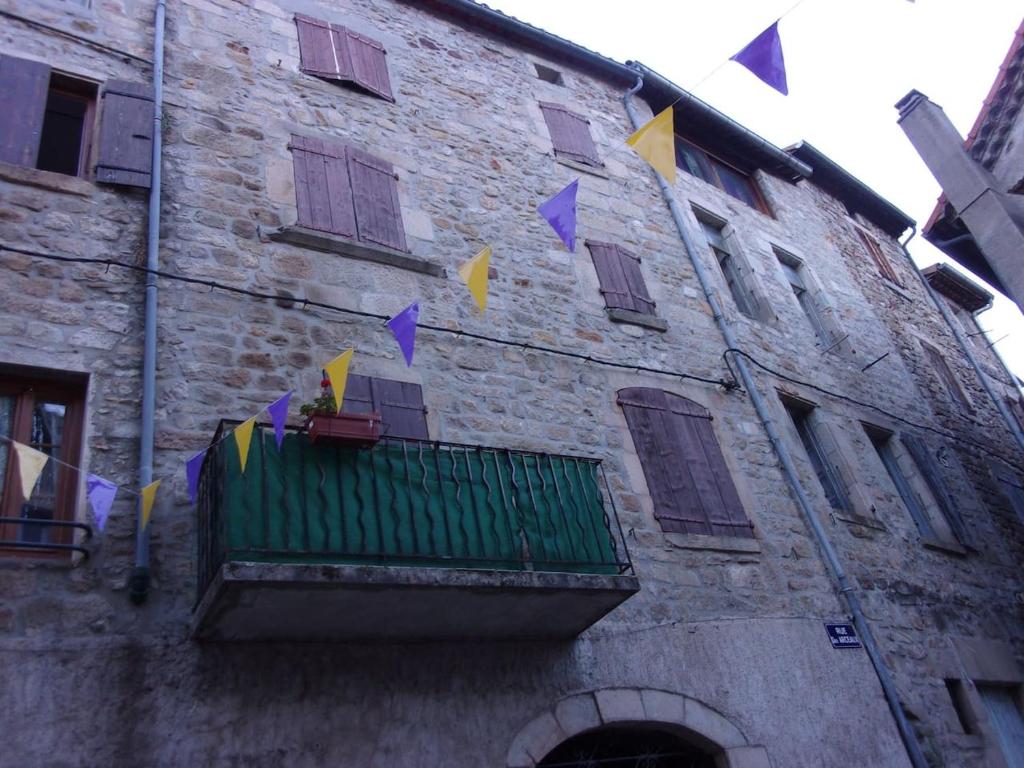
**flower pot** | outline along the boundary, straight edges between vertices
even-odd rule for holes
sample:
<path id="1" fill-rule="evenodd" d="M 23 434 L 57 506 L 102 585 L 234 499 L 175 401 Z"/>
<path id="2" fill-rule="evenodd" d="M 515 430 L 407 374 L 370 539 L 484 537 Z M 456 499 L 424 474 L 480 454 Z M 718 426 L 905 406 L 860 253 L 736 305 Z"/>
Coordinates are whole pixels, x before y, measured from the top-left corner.
<path id="1" fill-rule="evenodd" d="M 374 446 L 381 438 L 381 417 L 378 412 L 360 413 L 349 413 L 343 412 L 337 415 L 322 415 L 316 414 L 309 417 L 306 425 L 311 444 L 320 444 L 344 445 L 359 448 L 368 448 Z"/>

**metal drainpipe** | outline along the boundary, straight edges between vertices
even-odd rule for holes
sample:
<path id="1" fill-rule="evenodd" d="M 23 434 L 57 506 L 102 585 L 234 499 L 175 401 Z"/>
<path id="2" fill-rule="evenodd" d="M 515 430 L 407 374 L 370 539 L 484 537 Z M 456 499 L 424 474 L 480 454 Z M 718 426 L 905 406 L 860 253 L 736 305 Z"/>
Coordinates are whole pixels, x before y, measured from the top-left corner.
<path id="1" fill-rule="evenodd" d="M 919 278 L 926 292 L 938 309 L 957 340 L 975 372 L 983 387 L 993 401 L 997 409 L 1009 427 L 1020 448 L 1024 452 L 1024 433 L 1003 401 L 994 390 L 968 345 L 968 341 L 961 332 L 944 301 L 938 297 L 925 276 L 919 270 L 910 255 L 907 246 L 917 233 L 916 225 L 905 241 L 900 242 L 900 246 L 913 271 Z M 1003 358 L 996 353 L 1001 363 Z"/>
<path id="2" fill-rule="evenodd" d="M 914 768 L 929 768 L 913 730 L 906 718 L 890 675 L 860 605 L 859 599 L 850 584 L 844 569 L 803 487 L 788 449 L 778 433 L 771 415 L 743 358 L 737 354 L 734 358 L 741 378 L 780 462 L 792 491 L 816 538 L 851 613 L 853 621 L 877 675 L 909 757 Z M 737 341 L 720 307 L 709 280 L 668 182 L 660 174 L 654 173 L 669 208 L 677 230 L 717 324 L 729 348 L 738 348 Z M 637 83 L 622 98 L 634 131 L 642 124 L 630 99 L 643 85 L 643 75 L 638 75 Z"/>
<path id="3" fill-rule="evenodd" d="M 147 253 L 146 267 L 149 271 L 146 278 L 145 300 L 143 382 L 140 457 L 140 488 L 152 483 L 155 421 L 157 322 L 157 286 L 155 272 L 159 267 L 159 234 L 161 199 L 162 100 L 165 12 L 165 0 L 157 0 L 155 19 L 154 58 L 154 109 L 150 191 L 148 205 Z M 142 528 L 142 504 L 141 497 L 138 510 L 134 568 L 130 580 L 130 600 L 137 605 L 143 603 L 147 598 L 150 578 L 149 559 L 150 530 Z"/>

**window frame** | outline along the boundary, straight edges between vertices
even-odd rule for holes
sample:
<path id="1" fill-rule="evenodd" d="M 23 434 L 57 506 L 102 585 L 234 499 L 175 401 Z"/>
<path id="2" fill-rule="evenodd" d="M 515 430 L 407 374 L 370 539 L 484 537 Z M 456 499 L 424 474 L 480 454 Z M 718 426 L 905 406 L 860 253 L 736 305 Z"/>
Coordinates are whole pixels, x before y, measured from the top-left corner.
<path id="1" fill-rule="evenodd" d="M 689 174 L 715 187 L 727 195 L 768 216 L 774 217 L 760 188 L 752 174 L 743 171 L 676 133 L 675 137 L 675 155 L 677 167 Z M 753 202 L 747 200 L 731 192 L 719 173 L 719 166 L 743 180 Z M 691 155 L 700 172 L 696 174 L 686 156 Z M 680 155 L 683 155 L 687 162 L 681 162 Z"/>
<path id="2" fill-rule="evenodd" d="M 727 222 L 722 221 L 700 209 L 694 208 L 694 213 L 709 247 L 717 262 L 722 276 L 738 311 L 747 318 L 763 322 L 767 320 L 762 309 L 762 302 L 752 287 L 748 285 L 744 273 L 746 265 L 742 263 L 741 257 L 730 248 L 725 230 L 729 226 Z"/>
<path id="3" fill-rule="evenodd" d="M 815 421 L 818 407 L 811 403 L 787 396 L 780 396 L 781 402 L 792 423 L 809 463 L 832 510 L 845 515 L 857 515 L 851 491 L 841 470 L 830 462 L 828 452 L 824 446 Z"/>
<path id="4" fill-rule="evenodd" d="M 78 149 L 78 162 L 75 174 L 66 174 L 61 171 L 47 171 L 80 178 L 88 178 L 91 158 L 94 153 L 95 123 L 97 116 L 98 88 L 94 83 L 51 71 L 50 80 L 47 96 L 47 107 L 44 111 L 44 119 L 42 130 L 46 130 L 46 119 L 45 114 L 49 112 L 49 99 L 52 93 L 84 104 L 84 111 Z M 46 170 L 39 167 L 40 159 L 37 151 L 36 170 Z M 42 143 L 42 133 L 40 139 L 40 150 Z"/>
<path id="5" fill-rule="evenodd" d="M 896 286 L 905 289 L 906 285 L 900 278 L 894 266 L 882 249 L 881 244 L 874 236 L 858 224 L 854 223 L 854 227 L 865 249 L 872 258 L 881 277 Z"/>
<path id="6" fill-rule="evenodd" d="M 921 498 L 913 482 L 900 462 L 894 448 L 894 441 L 898 440 L 895 433 L 864 422 L 862 425 L 870 443 L 896 489 L 906 510 L 923 537 L 940 541 L 941 539 L 933 524 L 927 502 Z"/>
<path id="7" fill-rule="evenodd" d="M 773 245 L 773 251 L 782 270 L 783 276 L 792 291 L 797 303 L 822 347 L 830 348 L 836 345 L 835 335 L 828 328 L 806 279 L 807 271 L 803 261 L 797 257 Z"/>
<path id="8" fill-rule="evenodd" d="M 949 399 L 961 413 L 974 414 L 974 408 L 965 390 L 943 354 L 937 347 L 921 339 L 920 344 L 929 366 L 941 383 Z"/>
<path id="9" fill-rule="evenodd" d="M 582 166 L 587 169 L 604 170 L 605 166 L 590 129 L 591 119 L 559 103 L 544 101 L 537 101 L 546 126 L 556 160 Z M 559 131 L 570 124 L 574 126 L 571 132 L 579 141 L 578 152 L 573 148 L 559 147 L 560 140 L 565 139 Z M 571 118 L 571 123 L 564 118 L 557 119 L 553 116 L 558 112 Z M 592 148 L 592 155 L 588 153 Z"/>

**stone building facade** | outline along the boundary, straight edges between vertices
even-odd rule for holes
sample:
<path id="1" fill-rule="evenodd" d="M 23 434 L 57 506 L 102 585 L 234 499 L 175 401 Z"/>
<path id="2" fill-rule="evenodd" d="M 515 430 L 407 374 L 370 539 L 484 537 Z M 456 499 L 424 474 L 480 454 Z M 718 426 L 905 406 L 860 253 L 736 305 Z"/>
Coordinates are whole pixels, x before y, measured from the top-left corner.
<path id="1" fill-rule="evenodd" d="M 12 412 L 4 437 L 31 442 L 17 415 L 48 398 L 63 406 L 66 441 L 50 449 L 81 472 L 51 466 L 52 517 L 90 530 L 5 521 L 0 576 L 0 719 L 7 727 L 0 765 L 527 766 L 618 755 L 628 748 L 685 753 L 697 766 L 912 766 L 876 670 L 864 648 L 833 648 L 823 623 L 850 623 L 851 606 L 834 576 L 841 562 L 919 750 L 929 766 L 1014 766 L 1004 735 L 1005 697 L 1020 696 L 1022 515 L 1011 490 L 1024 472 L 1024 457 L 897 239 L 913 223 L 807 144 L 781 151 L 689 96 L 677 104 L 680 170 L 668 204 L 651 169 L 623 144 L 633 129 L 623 98 L 642 73 L 644 85 L 629 101 L 642 123 L 684 94 L 649 70 L 625 66 L 467 1 L 170 0 L 165 13 L 154 474 L 163 481 L 145 534 L 137 522 L 145 273 L 147 194 L 119 163 L 111 93 L 142 101 L 153 76 L 154 2 L 0 1 L 0 94 L 24 99 L 24 73 L 50 65 L 46 114 L 63 114 L 54 92 L 85 105 L 79 169 L 45 170 L 46 144 L 0 164 L 0 399 Z M 227 514 L 226 439 L 208 454 L 197 507 L 190 501 L 183 463 L 211 442 L 223 420 L 243 421 L 292 389 L 291 425 L 319 390 L 322 365 L 353 347 L 352 374 L 421 391 L 427 443 L 514 451 L 528 477 L 530 456 L 600 459 L 605 485 L 597 485 L 619 568 L 493 568 L 458 562 L 317 557 L 259 556 L 206 569 L 219 542 L 204 515 Z M 560 243 L 535 208 L 578 177 L 579 232 L 575 253 Z M 422 313 L 414 364 L 408 367 L 382 321 L 418 300 Z M 486 244 L 492 247 L 487 312 L 477 311 L 456 270 Z M 85 499 L 86 472 L 123 486 L 102 534 Z M 6 441 L 3 516 L 42 516 L 21 498 Z M 666 424 L 690 424 L 700 439 L 647 432 L 641 425 L 657 396 Z M 129 601 L 138 535 L 149 537 L 148 574 Z M 684 460 L 660 476 L 651 462 L 658 451 Z M 685 489 L 671 482 L 700 466 L 712 472 Z M 600 271 L 618 262 L 636 271 L 621 284 Z M 553 631 L 591 604 L 599 606 L 568 633 Z M 273 445 L 273 430 L 257 427 L 257 451 Z M 330 186 L 347 167 L 351 198 Z M 353 162 L 376 181 L 355 182 Z"/>

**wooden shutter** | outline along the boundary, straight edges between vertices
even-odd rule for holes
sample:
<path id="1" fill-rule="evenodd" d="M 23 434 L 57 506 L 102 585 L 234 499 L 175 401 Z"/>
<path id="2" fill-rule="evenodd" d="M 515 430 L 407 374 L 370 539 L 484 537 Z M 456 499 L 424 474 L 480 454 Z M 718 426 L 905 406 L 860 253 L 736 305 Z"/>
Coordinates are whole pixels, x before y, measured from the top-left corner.
<path id="1" fill-rule="evenodd" d="M 946 482 L 939 467 L 933 458 L 930 450 L 923 440 L 913 435 L 903 434 L 900 438 L 916 464 L 954 534 L 961 544 L 971 547 L 971 538 L 954 496 Z"/>
<path id="2" fill-rule="evenodd" d="M 924 350 L 934 371 L 942 382 L 950 398 L 964 411 L 972 411 L 971 406 L 959 384 L 958 380 L 941 353 L 930 345 L 922 344 Z"/>
<path id="3" fill-rule="evenodd" d="M 640 259 L 617 244 L 616 249 L 619 260 L 619 265 L 622 270 L 627 288 L 633 303 L 635 311 L 647 315 L 655 316 L 655 302 L 651 299 L 646 287 L 640 267 Z"/>
<path id="4" fill-rule="evenodd" d="M 375 410 L 381 414 L 383 425 L 383 434 L 388 437 L 428 440 L 426 418 L 421 387 L 416 384 L 387 379 L 350 374 L 347 382 L 343 410 L 350 413 L 368 413 Z"/>
<path id="5" fill-rule="evenodd" d="M 890 262 L 881 249 L 880 245 L 874 237 L 858 228 L 857 233 L 865 247 L 875 262 L 878 269 L 882 276 L 894 283 L 901 286 L 903 285 Z"/>
<path id="6" fill-rule="evenodd" d="M 556 155 L 597 167 L 603 166 L 589 130 L 589 120 L 568 110 L 560 105 L 547 102 L 539 102 L 549 132 Z"/>
<path id="7" fill-rule="evenodd" d="M 343 412 L 350 413 L 369 413 L 375 410 L 372 393 L 370 377 L 350 373 L 347 378 L 342 407 Z"/>
<path id="8" fill-rule="evenodd" d="M 354 201 L 355 219 L 359 240 L 371 242 L 401 251 L 407 251 L 397 187 L 397 177 L 391 164 L 374 156 L 351 147 L 346 147 L 347 161 Z"/>
<path id="9" fill-rule="evenodd" d="M 292 151 L 299 225 L 317 230 L 354 238 L 357 232 L 352 188 L 349 176 L 345 147 L 320 140 L 292 135 L 289 147 Z"/>
<path id="10" fill-rule="evenodd" d="M 385 47 L 377 41 L 354 32 L 344 27 L 297 13 L 295 19 L 298 31 L 301 71 L 312 75 L 355 85 L 387 100 L 394 101 L 387 67 Z"/>
<path id="11" fill-rule="evenodd" d="M 618 308 L 637 311 L 626 276 L 623 271 L 617 247 L 613 244 L 587 240 L 585 243 L 591 253 L 597 275 L 599 280 L 600 290 L 604 297 L 607 308 Z"/>
<path id="12" fill-rule="evenodd" d="M 45 64 L 0 54 L 0 161 L 33 169 L 36 165 L 49 88 L 50 67 Z"/>
<path id="13" fill-rule="evenodd" d="M 747 519 L 711 425 L 708 411 L 694 402 L 674 394 L 647 388 L 629 388 L 618 392 L 618 403 L 622 407 L 642 464 L 659 522 L 664 530 L 672 532 L 752 537 L 752 527 Z"/>
<path id="14" fill-rule="evenodd" d="M 340 77 L 337 47 L 331 25 L 327 22 L 300 14 L 295 14 L 295 21 L 297 26 L 300 54 L 300 71 L 316 76 L 335 79 Z"/>
<path id="15" fill-rule="evenodd" d="M 149 188 L 151 184 L 154 113 L 154 92 L 150 85 L 115 80 L 106 83 L 102 93 L 98 154 L 96 166 L 96 181 L 104 183 Z"/>

